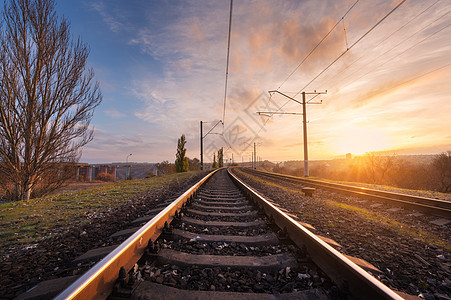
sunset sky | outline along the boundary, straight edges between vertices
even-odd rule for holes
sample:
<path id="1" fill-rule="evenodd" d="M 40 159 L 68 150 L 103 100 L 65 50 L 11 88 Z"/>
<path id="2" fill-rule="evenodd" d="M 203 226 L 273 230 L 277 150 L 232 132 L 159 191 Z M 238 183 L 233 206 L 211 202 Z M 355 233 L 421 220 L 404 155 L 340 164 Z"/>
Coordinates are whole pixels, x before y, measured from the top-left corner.
<path id="1" fill-rule="evenodd" d="M 205 161 L 212 160 L 213 152 L 224 146 L 226 159 L 233 154 L 235 161 L 249 160 L 252 142 L 257 144 L 258 156 L 272 161 L 303 160 L 301 115 L 275 115 L 271 118 L 257 115 L 256 111 L 302 112 L 302 106 L 279 95 L 269 98 L 268 90 L 277 90 L 301 100 L 299 92 L 328 91 L 312 101 L 322 101 L 321 105 L 307 105 L 309 153 L 310 159 L 328 159 L 338 157 L 348 152 L 359 154 L 369 151 L 386 151 L 399 154 L 434 154 L 451 149 L 451 1 L 411 0 L 403 4 L 368 34 L 363 35 L 396 6 L 401 0 L 386 1 L 361 0 L 313 53 L 300 65 L 309 53 L 350 8 L 356 0 L 317 1 L 248 0 L 234 2 L 230 54 L 229 76 L 224 126 L 220 125 L 204 141 Z M 95 131 L 95 139 L 84 148 L 81 161 L 92 163 L 125 161 L 127 154 L 132 153 L 131 162 L 155 162 L 175 159 L 177 139 L 184 133 L 187 138 L 187 156 L 199 158 L 199 121 L 205 121 L 204 134 L 223 117 L 223 105 L 230 1 L 177 1 L 111 0 L 105 1 L 57 0 L 57 12 L 71 21 L 72 35 L 81 37 L 91 48 L 89 63 L 94 70 L 104 97 L 92 120 Z M 323 70 L 349 47 L 349 51 L 318 77 Z"/>

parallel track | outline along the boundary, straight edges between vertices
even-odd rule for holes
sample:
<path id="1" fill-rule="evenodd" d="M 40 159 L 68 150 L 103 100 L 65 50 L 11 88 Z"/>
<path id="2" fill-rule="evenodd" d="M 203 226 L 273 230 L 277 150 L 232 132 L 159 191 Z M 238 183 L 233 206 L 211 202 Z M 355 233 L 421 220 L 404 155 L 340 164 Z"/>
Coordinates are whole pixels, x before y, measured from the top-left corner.
<path id="1" fill-rule="evenodd" d="M 297 183 L 299 183 L 308 187 L 312 187 L 357 196 L 361 196 L 372 199 L 387 202 L 395 203 L 400 206 L 406 207 L 441 217 L 451 218 L 451 201 L 442 200 L 423 197 L 404 194 L 384 191 L 333 183 L 326 182 L 310 179 L 281 174 L 267 172 L 246 168 L 246 172 L 260 176 Z"/>
<path id="2" fill-rule="evenodd" d="M 307 251 L 309 257 L 332 281 L 339 288 L 341 292 L 354 298 L 375 299 L 402 299 L 398 295 L 327 244 L 263 197 L 259 195 L 234 175 L 230 174 L 234 184 L 229 183 L 215 189 L 212 183 L 229 181 L 225 169 L 207 176 L 178 198 L 86 273 L 60 294 L 55 299 L 105 299 L 110 295 L 117 281 L 121 268 L 127 272 L 132 269 L 145 253 L 151 257 L 157 257 L 156 261 L 163 259 L 169 260 L 171 264 L 182 265 L 183 257 L 189 256 L 193 263 L 202 265 L 206 258 L 201 255 L 191 256 L 187 254 L 174 253 L 174 250 L 165 249 L 160 252 L 155 251 L 155 243 L 161 234 L 166 240 L 171 234 L 168 224 L 177 219 L 173 224 L 204 223 L 216 224 L 212 228 L 222 228 L 226 231 L 237 226 L 232 224 L 229 227 L 214 223 L 229 217 L 233 223 L 235 218 L 244 217 L 245 223 L 258 222 L 247 219 L 254 215 L 258 216 L 258 212 L 248 209 L 247 200 L 266 214 L 267 219 L 272 221 L 289 239 L 303 251 Z M 206 259 L 213 261 L 213 265 L 220 266 L 230 264 L 236 267 L 245 266 L 239 261 L 255 262 L 254 258 L 243 259 L 238 256 L 219 256 L 213 255 Z M 284 256 L 291 257 L 292 253 L 280 252 L 281 257 L 278 262 L 289 261 L 295 270 L 301 258 L 295 258 L 292 262 Z M 242 239 L 244 243 L 251 240 L 255 243 L 255 239 L 243 237 L 229 236 L 221 236 L 217 242 L 232 239 Z M 252 296 L 259 299 L 266 294 L 245 294 L 244 299 Z M 179 247 L 185 247 L 187 242 L 178 242 Z M 211 234 L 208 239 L 214 240 L 219 238 Z M 185 238 L 189 238 L 192 233 L 184 232 Z M 204 221 L 213 216 L 217 221 Z M 264 268 L 265 261 L 256 268 Z M 273 254 L 272 257 L 263 257 L 277 259 L 278 256 Z M 202 209 L 207 209 L 207 213 L 198 212 Z M 153 293 L 151 299 L 160 297 Z M 201 187 L 208 180 L 207 187 Z M 188 293 L 188 297 L 198 297 Z M 216 208 L 208 210 L 209 205 Z M 289 270 L 283 274 L 288 277 Z M 195 237 L 201 233 L 194 233 Z M 210 297 L 210 293 L 203 297 Z M 258 228 L 267 226 L 263 224 Z M 189 221 L 194 218 L 199 220 Z M 183 211 L 183 217 L 179 214 Z M 191 206 L 186 205 L 195 203 Z"/>

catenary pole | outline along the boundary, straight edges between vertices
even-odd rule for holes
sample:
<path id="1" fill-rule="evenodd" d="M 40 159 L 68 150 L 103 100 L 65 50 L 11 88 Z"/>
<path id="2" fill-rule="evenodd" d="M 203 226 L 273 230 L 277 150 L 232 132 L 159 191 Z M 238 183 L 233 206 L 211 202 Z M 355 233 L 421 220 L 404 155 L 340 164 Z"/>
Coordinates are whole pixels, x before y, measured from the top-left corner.
<path id="1" fill-rule="evenodd" d="M 281 94 L 283 96 L 297 103 L 302 105 L 303 113 L 289 113 L 277 111 L 273 112 L 261 112 L 263 111 L 256 112 L 260 115 L 271 116 L 275 114 L 292 115 L 298 115 L 303 114 L 303 130 L 304 166 L 304 177 L 309 177 L 308 154 L 307 131 L 307 119 L 306 104 L 320 104 L 323 102 L 311 102 L 312 99 L 306 102 L 306 94 L 311 94 L 315 95 L 315 97 L 321 94 L 326 94 L 327 90 L 324 92 L 302 92 L 302 102 L 281 92 L 276 90 L 272 91 L 269 91 L 270 94 L 275 93 Z"/>
<path id="2" fill-rule="evenodd" d="M 304 177 L 309 177 L 309 173 L 308 156 L 308 152 L 307 133 L 307 122 L 306 103 L 305 92 L 302 92 L 302 96 L 303 116 L 303 131 L 304 151 Z"/>
<path id="3" fill-rule="evenodd" d="M 200 121 L 200 156 L 201 170 L 203 170 L 203 123 L 204 122 Z"/>

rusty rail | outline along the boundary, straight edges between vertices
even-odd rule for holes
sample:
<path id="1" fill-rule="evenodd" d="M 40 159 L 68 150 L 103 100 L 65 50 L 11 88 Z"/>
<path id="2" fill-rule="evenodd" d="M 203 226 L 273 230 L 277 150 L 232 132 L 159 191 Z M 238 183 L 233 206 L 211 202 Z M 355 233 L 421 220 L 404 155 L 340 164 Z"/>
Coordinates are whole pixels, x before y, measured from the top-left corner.
<path id="1" fill-rule="evenodd" d="M 174 217 L 176 211 L 180 209 L 187 200 L 194 195 L 198 188 L 218 170 L 210 173 L 193 186 L 164 209 L 103 259 L 95 265 L 66 289 L 58 295 L 55 299 L 106 299 L 111 293 L 118 276 L 120 268 L 124 267 L 127 273 L 142 256 L 148 244 L 149 239 L 155 241 L 162 232 L 165 222 L 170 223 Z"/>
<path id="2" fill-rule="evenodd" d="M 361 196 L 385 202 L 394 202 L 400 206 L 418 210 L 441 217 L 449 218 L 451 215 L 451 201 L 442 200 L 404 194 L 378 190 L 341 184 L 333 183 L 287 175 L 255 170 L 251 170 L 251 173 L 260 174 L 268 177 L 287 180 L 292 182 L 305 184 L 307 186 L 353 195 Z"/>
<path id="3" fill-rule="evenodd" d="M 315 263 L 340 287 L 350 292 L 355 298 L 376 299 L 402 299 L 398 295 L 316 236 L 262 197 L 235 176 L 229 172 L 232 178 L 240 187 L 267 215 L 272 217 L 276 224 L 282 229 L 286 228 L 290 238 L 299 246 L 305 246 L 311 255 Z M 143 254 L 150 238 L 154 242 L 162 232 L 165 222 L 169 224 L 172 220 L 177 210 L 181 209 L 183 205 L 189 198 L 194 196 L 198 188 L 216 172 L 212 172 L 205 177 L 178 198 L 108 255 L 61 293 L 54 299 L 106 299 L 111 293 L 118 276 L 121 267 L 130 270 Z"/>
<path id="4" fill-rule="evenodd" d="M 273 220 L 278 227 L 286 231 L 293 242 L 299 247 L 305 246 L 312 259 L 341 289 L 348 290 L 354 298 L 361 299 L 403 299 L 403 298 L 337 251 L 308 230 L 256 192 L 237 177 L 229 170 L 229 173 L 245 194 L 257 205 L 262 209 L 269 218 Z"/>

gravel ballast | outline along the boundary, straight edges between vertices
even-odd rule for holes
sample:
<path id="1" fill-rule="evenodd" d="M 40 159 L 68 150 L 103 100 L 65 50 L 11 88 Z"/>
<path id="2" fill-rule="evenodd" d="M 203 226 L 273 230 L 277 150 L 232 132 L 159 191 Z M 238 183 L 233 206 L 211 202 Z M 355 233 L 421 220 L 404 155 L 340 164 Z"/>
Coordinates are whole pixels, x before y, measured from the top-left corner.
<path id="1" fill-rule="evenodd" d="M 361 198 L 341 195 L 317 189 L 313 197 L 304 196 L 301 190 L 302 186 L 282 180 L 259 177 L 253 174 L 247 174 L 244 168 L 233 172 L 261 194 L 297 216 L 301 221 L 313 225 L 316 229 L 314 233 L 333 239 L 342 246 L 337 249 L 342 253 L 364 259 L 378 268 L 384 273 L 376 277 L 391 288 L 413 295 L 421 295 L 428 299 L 446 299 L 451 296 L 451 255 L 450 251 L 451 231 L 451 225 L 440 226 L 430 223 L 438 217 L 423 215 L 411 210 L 402 209 L 385 204 L 377 203 Z"/>
<path id="2" fill-rule="evenodd" d="M 56 228 L 53 237 L 44 239 L 31 245 L 26 245 L 12 249 L 8 249 L 2 253 L 2 259 L 0 263 L 0 299 L 12 299 L 42 281 L 67 276 L 80 275 L 86 271 L 93 263 L 73 265 L 72 260 L 91 249 L 108 246 L 117 241 L 113 241 L 108 237 L 116 231 L 132 227 L 130 223 L 137 218 L 141 217 L 150 209 L 155 207 L 166 199 L 175 198 L 207 174 L 202 172 L 156 190 L 132 197 L 122 206 L 99 214 L 96 218 L 89 219 L 89 223 L 82 226 Z"/>

